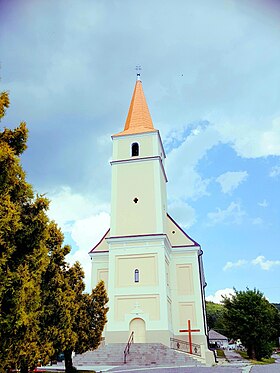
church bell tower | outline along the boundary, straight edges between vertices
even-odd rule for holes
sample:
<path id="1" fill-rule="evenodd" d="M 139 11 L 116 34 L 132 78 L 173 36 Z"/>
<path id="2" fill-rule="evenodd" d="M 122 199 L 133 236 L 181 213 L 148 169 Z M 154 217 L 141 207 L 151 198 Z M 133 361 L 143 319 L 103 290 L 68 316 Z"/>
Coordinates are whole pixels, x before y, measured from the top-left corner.
<path id="1" fill-rule="evenodd" d="M 144 94 L 139 74 L 138 75 L 129 110 L 125 126 L 123 131 L 117 134 L 112 136 L 113 142 L 112 179 L 111 228 L 110 236 L 115 237 L 137 235 L 162 234 L 165 232 L 166 219 L 166 176 L 164 166 L 165 155 L 160 136 L 159 131 L 154 128 Z"/>

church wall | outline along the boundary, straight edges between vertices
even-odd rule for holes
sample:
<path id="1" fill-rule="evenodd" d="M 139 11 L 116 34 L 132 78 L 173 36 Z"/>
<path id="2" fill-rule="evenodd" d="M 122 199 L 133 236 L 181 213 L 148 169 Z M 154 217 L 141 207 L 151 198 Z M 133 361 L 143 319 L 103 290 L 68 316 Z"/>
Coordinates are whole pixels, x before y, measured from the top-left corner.
<path id="1" fill-rule="evenodd" d="M 155 205 L 156 193 L 154 182 L 154 161 L 149 160 L 144 162 L 135 162 L 120 164 L 116 168 L 113 164 L 113 184 L 116 188 L 113 188 L 112 205 L 112 211 L 119 217 L 115 220 L 115 224 L 111 226 L 111 235 L 116 236 L 154 233 L 157 231 L 156 222 L 157 222 Z M 136 197 L 137 199 L 137 203 L 133 202 Z M 149 210 L 149 214 L 145 213 Z M 149 183 L 144 181 L 149 180 Z"/>
<path id="2" fill-rule="evenodd" d="M 150 331 L 159 332 L 157 331 L 166 332 L 169 336 L 172 334 L 170 330 L 170 323 L 167 319 L 172 307 L 168 308 L 167 296 L 166 273 L 166 261 L 164 244 L 165 236 L 156 240 L 154 237 L 144 236 L 146 237 L 123 238 L 109 239 L 110 255 L 109 302 L 108 325 L 106 333 L 106 343 L 111 343 L 115 330 L 126 332 L 126 339 L 129 335 L 129 325 L 132 319 L 136 317 L 141 317 L 145 322 L 147 332 Z M 139 283 L 134 283 L 134 272 L 136 268 L 139 269 Z M 155 338 L 152 342 L 156 342 Z"/>
<path id="3" fill-rule="evenodd" d="M 140 286 L 156 286 L 158 283 L 157 257 L 156 254 L 148 254 L 146 255 L 138 255 L 116 256 L 116 262 L 115 287 L 123 287 L 132 286 L 136 288 Z M 135 282 L 135 270 L 138 270 L 139 282 Z"/>
<path id="4" fill-rule="evenodd" d="M 172 282 L 172 290 L 173 308 L 172 306 L 173 318 L 174 333 L 181 337 L 184 336 L 178 330 L 187 328 L 187 320 L 191 320 L 191 328 L 200 329 L 200 334 L 204 334 L 204 322 L 203 324 L 204 317 L 202 311 L 202 304 L 200 280 L 200 275 L 198 265 L 198 250 L 191 250 L 187 248 L 179 248 L 183 253 L 173 253 L 172 270 L 173 277 Z"/>
<path id="5" fill-rule="evenodd" d="M 154 182 L 156 191 L 155 196 L 156 199 L 155 203 L 157 207 L 158 205 L 156 217 L 157 217 L 157 232 L 164 233 L 166 232 L 166 223 L 167 225 L 166 216 L 167 202 L 166 185 L 166 181 L 165 176 L 159 163 L 160 162 L 154 162 Z"/>
<path id="6" fill-rule="evenodd" d="M 121 320 L 125 320 L 125 314 L 129 309 L 136 314 L 139 313 L 139 317 L 142 314 L 147 314 L 150 321 L 160 320 L 160 309 L 159 294 L 153 295 L 146 295 L 144 294 L 140 296 L 129 296 L 131 297 L 123 296 L 115 297 L 115 319 L 119 321 Z"/>
<path id="7" fill-rule="evenodd" d="M 100 253 L 96 254 L 91 254 L 92 261 L 91 272 L 91 287 L 94 288 L 100 280 L 103 280 L 105 284 L 106 289 L 108 290 L 108 280 L 109 260 L 109 253 Z"/>
<path id="8" fill-rule="evenodd" d="M 149 134 L 142 134 L 131 136 L 119 137 L 114 139 L 113 146 L 113 159 L 121 160 L 131 158 L 131 145 L 136 142 L 139 144 L 139 157 L 145 157 L 149 156 L 158 155 L 157 149 L 154 149 L 155 153 L 151 153 L 151 149 L 153 149 L 153 137 L 150 132 Z"/>
<path id="9" fill-rule="evenodd" d="M 160 156 L 162 161 L 163 167 L 165 164 L 165 154 L 162 143 L 161 138 L 159 132 L 155 135 L 153 139 L 153 149 L 154 153 Z"/>
<path id="10" fill-rule="evenodd" d="M 172 337 L 183 340 L 188 341 L 188 333 L 178 331 L 181 329 L 188 329 L 188 320 L 191 320 L 191 329 L 199 329 L 199 332 L 192 332 L 192 343 L 200 345 L 202 358 L 207 362 L 211 364 L 214 360 L 212 351 L 208 351 L 208 345 L 207 338 L 205 334 L 205 330 L 203 308 L 203 302 L 201 288 L 201 274 L 199 268 L 199 262 L 201 259 L 199 256 L 200 249 L 198 246 L 194 248 L 187 247 L 183 248 L 172 249 L 170 268 L 171 273 L 172 315 L 172 320 L 174 333 Z"/>
<path id="11" fill-rule="evenodd" d="M 172 301 L 170 297 L 168 295 L 167 297 L 168 313 L 168 318 L 169 330 L 173 330 L 172 321 Z"/>
<path id="12" fill-rule="evenodd" d="M 165 179 L 159 161 L 157 160 L 147 160 L 143 162 L 134 162 L 114 164 L 112 168 L 112 183 L 115 187 L 112 190 L 112 201 L 111 236 L 116 236 L 142 234 L 164 233 L 166 230 L 166 218 L 165 218 L 166 204 Z M 136 203 L 133 201 L 137 198 Z"/>
<path id="13" fill-rule="evenodd" d="M 181 329 L 186 328 L 188 324 L 188 321 L 190 318 L 192 327 L 195 327 L 193 326 L 197 325 L 196 308 L 195 302 L 179 302 L 179 325 Z"/>
<path id="14" fill-rule="evenodd" d="M 100 281 L 104 281 L 106 289 L 108 289 L 108 269 L 102 268 L 100 269 L 98 269 L 97 274 L 97 280 Z"/>
<path id="15" fill-rule="evenodd" d="M 174 223 L 170 217 L 167 217 L 167 223 L 166 221 L 167 227 L 167 234 L 172 245 L 173 246 L 194 246 L 194 242 L 184 234 L 180 228 Z"/>
<path id="16" fill-rule="evenodd" d="M 147 331 L 146 336 L 146 343 L 158 343 L 159 340 L 160 342 L 161 343 L 167 345 L 165 346 L 170 346 L 170 339 L 173 335 L 172 334 L 169 330 L 158 330 L 156 331 Z"/>
<path id="17" fill-rule="evenodd" d="M 164 163 L 165 156 L 161 141 L 159 141 L 160 135 L 156 130 L 155 132 L 150 132 L 146 133 L 129 135 L 117 137 L 113 137 L 113 160 L 122 160 L 132 158 L 131 153 L 131 145 L 136 142 L 139 144 L 139 157 L 143 157 L 160 156 Z"/>
<path id="18" fill-rule="evenodd" d="M 192 264 L 185 264 L 179 263 L 181 264 L 176 264 L 177 285 L 177 289 L 178 295 L 193 295 L 194 293 L 193 278 L 193 271 Z"/>
<path id="19" fill-rule="evenodd" d="M 164 331 L 158 330 L 146 330 L 145 337 L 145 343 L 158 343 L 159 341 L 164 344 L 168 346 L 170 345 L 170 339 L 172 335 L 169 330 Z M 106 337 L 107 335 L 106 339 L 110 341 L 109 343 L 127 343 L 128 339 L 129 331 L 121 332 L 123 331 L 109 331 L 111 332 L 107 332 Z"/>

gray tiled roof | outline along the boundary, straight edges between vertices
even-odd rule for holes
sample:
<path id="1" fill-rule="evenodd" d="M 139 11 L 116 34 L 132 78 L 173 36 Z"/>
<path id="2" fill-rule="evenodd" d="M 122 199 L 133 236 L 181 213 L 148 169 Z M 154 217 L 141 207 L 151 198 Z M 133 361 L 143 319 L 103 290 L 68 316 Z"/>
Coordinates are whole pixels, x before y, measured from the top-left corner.
<path id="1" fill-rule="evenodd" d="M 211 329 L 209 332 L 209 340 L 227 340 L 229 339 L 225 336 L 219 333 L 214 330 Z"/>

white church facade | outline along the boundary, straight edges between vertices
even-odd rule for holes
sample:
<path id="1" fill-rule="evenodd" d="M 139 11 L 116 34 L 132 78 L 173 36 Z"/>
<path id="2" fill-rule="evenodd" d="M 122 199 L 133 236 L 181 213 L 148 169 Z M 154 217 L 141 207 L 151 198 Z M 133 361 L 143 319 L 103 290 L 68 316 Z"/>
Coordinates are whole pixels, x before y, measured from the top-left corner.
<path id="1" fill-rule="evenodd" d="M 166 188 L 167 178 L 165 170 L 165 155 L 159 131 L 154 128 L 144 94 L 140 77 L 138 75 L 124 130 L 112 136 L 113 143 L 111 209 L 111 220 L 110 227 L 101 240 L 89 253 L 92 261 L 92 288 L 102 279 L 105 283 L 109 298 L 108 322 L 104 331 L 105 343 L 126 343 L 133 330 L 135 343 L 162 343 L 170 347 L 170 337 L 188 341 L 189 332 L 181 332 L 190 326 L 194 331 L 191 335 L 193 343 L 200 345 L 202 358 L 209 363 L 213 363 L 213 354 L 208 349 L 204 291 L 205 283 L 202 259 L 202 251 L 198 243 L 191 239 L 168 214 Z"/>

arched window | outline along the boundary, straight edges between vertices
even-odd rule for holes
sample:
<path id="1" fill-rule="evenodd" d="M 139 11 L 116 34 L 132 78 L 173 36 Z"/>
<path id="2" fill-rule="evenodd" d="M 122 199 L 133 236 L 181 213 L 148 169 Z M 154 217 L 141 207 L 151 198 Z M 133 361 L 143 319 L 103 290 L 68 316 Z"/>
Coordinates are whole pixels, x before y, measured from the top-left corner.
<path id="1" fill-rule="evenodd" d="M 137 143 L 133 143 L 131 147 L 131 153 L 132 157 L 140 155 L 139 154 L 139 144 Z"/>
<path id="2" fill-rule="evenodd" d="M 134 282 L 139 282 L 139 270 L 137 269 L 135 269 L 134 274 Z"/>

